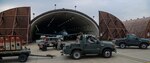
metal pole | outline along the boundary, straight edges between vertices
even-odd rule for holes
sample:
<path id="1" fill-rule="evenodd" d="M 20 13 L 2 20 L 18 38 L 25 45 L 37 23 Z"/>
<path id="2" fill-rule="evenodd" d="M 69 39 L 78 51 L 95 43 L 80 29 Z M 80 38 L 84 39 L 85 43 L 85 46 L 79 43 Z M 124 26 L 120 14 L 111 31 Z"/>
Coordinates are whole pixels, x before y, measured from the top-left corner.
<path id="1" fill-rule="evenodd" d="M 95 17 L 96 16 L 93 16 L 93 20 Z"/>
<path id="2" fill-rule="evenodd" d="M 29 24 L 30 20 L 30 10 L 28 16 L 27 14 L 28 18 L 28 22 L 27 31 L 27 38 L 26 40 L 27 44 L 26 42 L 27 46 L 29 42 L 29 34 L 30 22 Z M 36 13 L 33 13 L 33 19 L 35 14 Z"/>
<path id="3" fill-rule="evenodd" d="M 56 10 L 56 4 L 54 4 L 55 8 Z"/>
<path id="4" fill-rule="evenodd" d="M 33 13 L 33 19 L 35 17 L 35 13 Z"/>
<path id="5" fill-rule="evenodd" d="M 75 6 L 75 11 L 77 7 L 75 4 L 74 8 Z"/>

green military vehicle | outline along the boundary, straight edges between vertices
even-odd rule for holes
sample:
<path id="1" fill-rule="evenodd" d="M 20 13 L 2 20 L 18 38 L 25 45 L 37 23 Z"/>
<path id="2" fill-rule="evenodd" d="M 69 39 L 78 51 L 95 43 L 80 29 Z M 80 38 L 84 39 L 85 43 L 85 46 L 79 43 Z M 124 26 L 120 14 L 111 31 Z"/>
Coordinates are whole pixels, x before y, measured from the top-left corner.
<path id="1" fill-rule="evenodd" d="M 69 55 L 73 58 L 76 59 L 80 59 L 81 57 L 82 56 L 88 54 L 96 54 L 101 55 L 106 58 L 110 58 L 112 55 L 113 50 L 115 53 L 116 51 L 115 45 L 111 42 L 107 41 L 101 41 L 94 37 L 95 36 L 87 35 L 82 35 L 80 38 L 79 42 L 81 43 L 75 43 L 69 44 L 64 46 L 62 52 L 61 51 L 62 55 L 64 54 Z"/>
<path id="2" fill-rule="evenodd" d="M 138 47 L 143 49 L 147 49 L 148 45 L 149 47 L 150 41 L 149 39 L 141 38 L 140 38 L 133 34 L 128 34 L 128 36 L 127 34 L 125 38 L 121 38 L 114 40 L 116 45 L 120 47 L 121 48 L 126 48 L 126 46 L 138 46 Z"/>

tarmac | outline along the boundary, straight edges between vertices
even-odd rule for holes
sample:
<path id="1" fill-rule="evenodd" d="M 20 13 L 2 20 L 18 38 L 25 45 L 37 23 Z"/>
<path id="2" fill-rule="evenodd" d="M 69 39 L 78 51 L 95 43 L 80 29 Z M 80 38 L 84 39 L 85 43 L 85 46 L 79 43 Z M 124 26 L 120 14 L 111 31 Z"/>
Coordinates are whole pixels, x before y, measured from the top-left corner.
<path id="1" fill-rule="evenodd" d="M 85 56 L 78 60 L 75 60 L 73 59 L 69 56 L 64 55 L 62 56 L 60 52 L 61 52 L 61 50 L 57 50 L 54 48 L 50 47 L 49 46 L 48 51 L 43 51 L 39 50 L 38 46 L 36 45 L 38 44 L 33 43 L 35 44 L 31 44 L 27 46 L 27 47 L 31 49 L 32 53 L 32 54 L 41 55 L 45 55 L 49 54 L 57 56 L 52 58 L 48 57 L 43 57 L 29 56 L 29 57 L 26 63 L 150 63 L 150 45 L 148 49 L 140 49 L 137 47 L 129 47 L 125 49 L 121 49 L 117 47 L 117 53 L 113 53 L 111 58 L 104 58 L 101 56 L 96 55 Z M 21 63 L 16 59 L 19 57 L 4 57 L 2 61 L 0 61 L 0 63 Z"/>

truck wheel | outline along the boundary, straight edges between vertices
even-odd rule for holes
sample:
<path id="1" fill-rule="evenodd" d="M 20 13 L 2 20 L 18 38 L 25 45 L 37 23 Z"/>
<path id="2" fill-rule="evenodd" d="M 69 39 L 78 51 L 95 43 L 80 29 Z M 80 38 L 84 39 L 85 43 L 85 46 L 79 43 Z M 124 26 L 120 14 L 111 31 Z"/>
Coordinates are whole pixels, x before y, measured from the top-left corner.
<path id="1" fill-rule="evenodd" d="M 28 57 L 29 56 L 25 54 L 21 54 L 20 56 L 19 54 L 18 60 L 21 62 L 26 62 Z"/>
<path id="2" fill-rule="evenodd" d="M 39 50 L 43 49 L 39 47 Z"/>
<path id="3" fill-rule="evenodd" d="M 47 48 L 44 44 L 42 49 L 41 47 L 42 52 L 43 51 L 47 51 Z"/>
<path id="4" fill-rule="evenodd" d="M 141 44 L 140 44 L 139 48 L 146 49 L 147 49 L 148 45 L 144 43 L 143 43 Z"/>
<path id="5" fill-rule="evenodd" d="M 65 44 L 61 44 L 60 46 L 61 50 L 63 49 L 64 45 Z"/>
<path id="6" fill-rule="evenodd" d="M 2 57 L 0 57 L 0 60 L 2 60 Z"/>
<path id="7" fill-rule="evenodd" d="M 80 59 L 81 57 L 81 52 L 78 50 L 74 50 L 76 51 L 73 51 L 71 55 L 72 55 L 72 58 L 76 59 Z"/>
<path id="8" fill-rule="evenodd" d="M 112 55 L 112 51 L 109 49 L 104 49 L 103 54 L 102 52 L 102 56 L 106 58 L 110 58 Z"/>
<path id="9" fill-rule="evenodd" d="M 126 48 L 126 44 L 124 43 L 122 43 L 118 46 L 123 49 L 124 48 Z"/>

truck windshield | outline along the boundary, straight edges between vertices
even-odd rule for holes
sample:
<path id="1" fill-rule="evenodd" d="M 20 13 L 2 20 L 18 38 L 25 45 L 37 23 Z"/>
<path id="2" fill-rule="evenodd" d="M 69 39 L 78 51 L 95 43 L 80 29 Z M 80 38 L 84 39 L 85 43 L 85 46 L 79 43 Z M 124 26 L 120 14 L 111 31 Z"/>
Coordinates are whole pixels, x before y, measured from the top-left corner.
<path id="1" fill-rule="evenodd" d="M 89 43 L 93 43 L 97 42 L 97 39 L 95 37 L 89 36 L 88 38 L 87 36 L 87 40 Z"/>
<path id="2" fill-rule="evenodd" d="M 137 38 L 136 35 L 132 34 L 131 35 L 127 35 L 128 40 L 129 39 L 133 39 Z"/>

